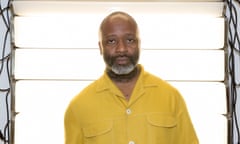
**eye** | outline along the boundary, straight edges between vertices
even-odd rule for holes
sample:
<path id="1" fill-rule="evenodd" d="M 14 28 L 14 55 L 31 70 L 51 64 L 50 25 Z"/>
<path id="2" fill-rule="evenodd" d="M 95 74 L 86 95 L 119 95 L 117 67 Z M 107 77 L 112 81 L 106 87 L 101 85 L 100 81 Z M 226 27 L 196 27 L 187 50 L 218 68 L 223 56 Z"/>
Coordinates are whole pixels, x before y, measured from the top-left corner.
<path id="1" fill-rule="evenodd" d="M 116 40 L 114 39 L 109 39 L 105 42 L 109 45 L 116 44 Z"/>
<path id="2" fill-rule="evenodd" d="M 132 38 L 129 38 L 126 40 L 128 44 L 130 44 L 135 43 L 136 39 Z"/>

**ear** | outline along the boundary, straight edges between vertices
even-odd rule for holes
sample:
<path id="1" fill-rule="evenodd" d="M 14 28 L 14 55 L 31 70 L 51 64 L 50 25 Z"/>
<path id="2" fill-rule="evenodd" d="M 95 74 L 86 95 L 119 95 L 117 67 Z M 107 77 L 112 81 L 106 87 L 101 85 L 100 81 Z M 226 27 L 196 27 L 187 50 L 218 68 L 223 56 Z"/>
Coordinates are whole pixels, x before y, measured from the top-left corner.
<path id="1" fill-rule="evenodd" d="M 98 44 L 101 56 L 103 54 L 101 42 L 99 40 Z"/>

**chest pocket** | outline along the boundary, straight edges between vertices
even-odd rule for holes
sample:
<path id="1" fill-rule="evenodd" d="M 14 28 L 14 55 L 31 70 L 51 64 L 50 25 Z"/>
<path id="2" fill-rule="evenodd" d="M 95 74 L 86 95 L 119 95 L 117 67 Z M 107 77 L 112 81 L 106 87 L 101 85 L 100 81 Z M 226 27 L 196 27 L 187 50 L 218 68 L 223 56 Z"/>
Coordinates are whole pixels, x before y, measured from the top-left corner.
<path id="1" fill-rule="evenodd" d="M 173 140 L 176 135 L 177 121 L 176 117 L 171 114 L 165 114 L 158 113 L 154 114 L 148 115 L 147 120 L 148 126 L 148 142 L 156 144 L 171 144 Z"/>
<path id="2" fill-rule="evenodd" d="M 153 126 L 167 128 L 175 127 L 177 125 L 177 121 L 175 117 L 170 114 L 152 114 L 148 116 L 147 119 L 148 123 Z"/>
<path id="3" fill-rule="evenodd" d="M 113 125 L 112 122 L 108 121 L 104 121 L 106 122 L 100 122 L 92 124 L 85 128 L 83 128 L 84 140 L 84 144 L 102 144 L 106 143 L 108 144 L 112 144 L 112 129 Z"/>

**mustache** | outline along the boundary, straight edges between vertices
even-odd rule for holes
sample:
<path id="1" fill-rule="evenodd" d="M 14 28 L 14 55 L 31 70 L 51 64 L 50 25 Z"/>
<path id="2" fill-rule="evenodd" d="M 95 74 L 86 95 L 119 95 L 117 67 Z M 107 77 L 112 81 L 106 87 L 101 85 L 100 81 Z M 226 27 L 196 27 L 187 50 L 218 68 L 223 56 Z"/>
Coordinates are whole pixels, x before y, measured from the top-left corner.
<path id="1" fill-rule="evenodd" d="M 126 57 L 130 58 L 132 56 L 128 56 L 130 55 L 123 53 L 119 53 L 121 54 L 118 54 L 112 57 L 115 58 L 122 57 Z"/>
<path id="2" fill-rule="evenodd" d="M 132 57 L 126 54 L 119 54 L 115 55 L 110 57 L 112 58 L 108 59 L 111 61 L 108 61 L 112 64 L 111 65 L 115 63 L 115 61 L 119 58 L 127 58 L 131 61 L 132 61 Z"/>
<path id="3" fill-rule="evenodd" d="M 132 57 L 128 55 L 124 54 L 120 55 L 117 55 L 112 57 L 113 61 L 114 61 L 119 58 L 128 58 L 130 61 L 132 58 Z"/>

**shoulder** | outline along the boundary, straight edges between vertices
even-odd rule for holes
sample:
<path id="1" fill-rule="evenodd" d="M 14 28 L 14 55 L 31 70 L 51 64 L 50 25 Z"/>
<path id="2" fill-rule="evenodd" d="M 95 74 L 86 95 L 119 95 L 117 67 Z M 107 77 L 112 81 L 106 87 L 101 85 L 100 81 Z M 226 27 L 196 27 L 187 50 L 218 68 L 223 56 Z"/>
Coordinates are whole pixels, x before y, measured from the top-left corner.
<path id="1" fill-rule="evenodd" d="M 153 74 L 146 71 L 144 71 L 143 80 L 145 84 L 151 85 L 155 85 L 159 87 L 170 89 L 177 90 L 176 88 L 167 81 L 163 79 L 158 76 Z"/>
<path id="2" fill-rule="evenodd" d="M 142 79 L 145 89 L 153 92 L 158 95 L 161 95 L 165 97 L 165 98 L 169 98 L 182 99 L 182 96 L 179 90 L 173 85 L 167 81 L 161 78 L 160 77 L 145 71 L 143 76 Z"/>
<path id="3" fill-rule="evenodd" d="M 98 82 L 99 84 L 98 80 L 95 80 L 93 81 L 87 85 L 76 94 L 72 100 L 73 101 L 75 101 L 79 99 L 85 99 L 83 98 L 88 97 L 94 94 L 95 93 L 96 93 Z"/>
<path id="4" fill-rule="evenodd" d="M 143 85 L 148 86 L 155 86 L 162 87 L 166 88 L 175 89 L 170 83 L 163 79 L 161 77 L 151 73 L 145 70 L 143 66 L 139 64 L 140 70 L 141 68 L 141 73 L 139 78 Z"/>

